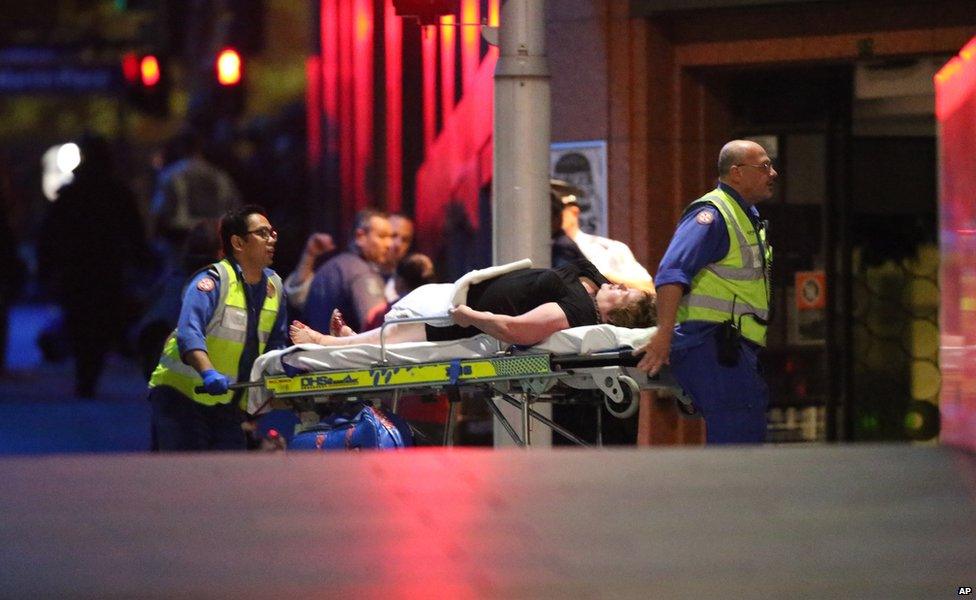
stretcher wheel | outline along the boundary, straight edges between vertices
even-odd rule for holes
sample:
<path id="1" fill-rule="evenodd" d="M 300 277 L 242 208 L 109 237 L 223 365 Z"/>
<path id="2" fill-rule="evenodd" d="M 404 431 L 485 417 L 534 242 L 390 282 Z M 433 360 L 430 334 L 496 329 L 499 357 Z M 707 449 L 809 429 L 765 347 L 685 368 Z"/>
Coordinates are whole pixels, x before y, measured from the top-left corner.
<path id="1" fill-rule="evenodd" d="M 618 378 L 621 383 L 622 400 L 618 402 L 613 401 L 610 397 L 605 397 L 604 404 L 610 414 L 619 419 L 625 419 L 634 415 L 637 411 L 639 407 L 640 393 L 640 389 L 635 380 L 627 376 L 622 376 Z"/>

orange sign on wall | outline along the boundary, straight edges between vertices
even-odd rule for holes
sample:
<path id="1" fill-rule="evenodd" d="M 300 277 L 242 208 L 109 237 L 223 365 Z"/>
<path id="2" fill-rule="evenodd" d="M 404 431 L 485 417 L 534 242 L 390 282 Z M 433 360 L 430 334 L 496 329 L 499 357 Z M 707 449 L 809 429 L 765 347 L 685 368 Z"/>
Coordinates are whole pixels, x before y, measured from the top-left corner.
<path id="1" fill-rule="evenodd" d="M 803 310 L 824 309 L 826 304 L 826 284 L 825 273 L 822 271 L 801 271 L 795 273 L 796 303 L 798 310 Z"/>

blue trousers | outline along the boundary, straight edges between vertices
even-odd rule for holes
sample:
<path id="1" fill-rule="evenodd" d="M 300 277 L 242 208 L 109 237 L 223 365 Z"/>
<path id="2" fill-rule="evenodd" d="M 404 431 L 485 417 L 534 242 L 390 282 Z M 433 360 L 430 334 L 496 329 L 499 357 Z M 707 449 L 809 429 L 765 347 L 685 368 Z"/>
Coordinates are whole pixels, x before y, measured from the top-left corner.
<path id="1" fill-rule="evenodd" d="M 670 359 L 671 372 L 684 390 L 693 400 L 696 407 L 706 422 L 706 444 L 756 444 L 765 442 L 766 430 L 766 411 L 769 401 L 769 389 L 761 375 L 757 347 L 745 341 L 740 342 L 738 365 L 734 367 L 726 367 L 719 364 L 717 357 L 717 340 L 715 335 L 707 335 L 701 344 L 671 352 Z"/>
<path id="2" fill-rule="evenodd" d="M 149 400 L 152 406 L 152 430 L 155 450 L 168 451 L 247 450 L 246 437 L 241 427 L 245 415 L 235 402 L 213 406 L 207 406 L 194 401 L 169 386 L 158 386 L 150 389 Z"/>

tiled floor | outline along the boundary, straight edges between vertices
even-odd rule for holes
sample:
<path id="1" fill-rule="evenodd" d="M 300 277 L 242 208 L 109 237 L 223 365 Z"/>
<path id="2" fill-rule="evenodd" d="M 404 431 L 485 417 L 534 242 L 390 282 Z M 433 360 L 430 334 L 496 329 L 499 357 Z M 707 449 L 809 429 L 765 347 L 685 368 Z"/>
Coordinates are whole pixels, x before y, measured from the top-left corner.
<path id="1" fill-rule="evenodd" d="M 55 456 L 0 459 L 0 597 L 111 597 L 590 598 L 927 598 L 955 596 L 959 587 L 976 585 L 976 459 L 948 449 L 899 446 L 811 446 L 737 449 L 641 450 L 410 450 L 397 453 Z"/>

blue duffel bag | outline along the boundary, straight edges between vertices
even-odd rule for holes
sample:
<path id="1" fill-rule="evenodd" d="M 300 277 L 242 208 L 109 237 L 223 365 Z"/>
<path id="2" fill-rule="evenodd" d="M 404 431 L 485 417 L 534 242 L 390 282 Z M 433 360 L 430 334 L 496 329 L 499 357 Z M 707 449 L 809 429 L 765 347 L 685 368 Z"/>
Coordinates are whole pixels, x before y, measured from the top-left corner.
<path id="1" fill-rule="evenodd" d="M 371 449 L 392 449 L 413 446 L 413 439 L 408 423 L 397 415 L 390 414 L 369 404 L 357 405 L 359 409 L 347 410 L 335 413 L 323 419 L 316 425 L 298 433 L 294 436 L 288 446 L 289 450 L 348 450 Z"/>

